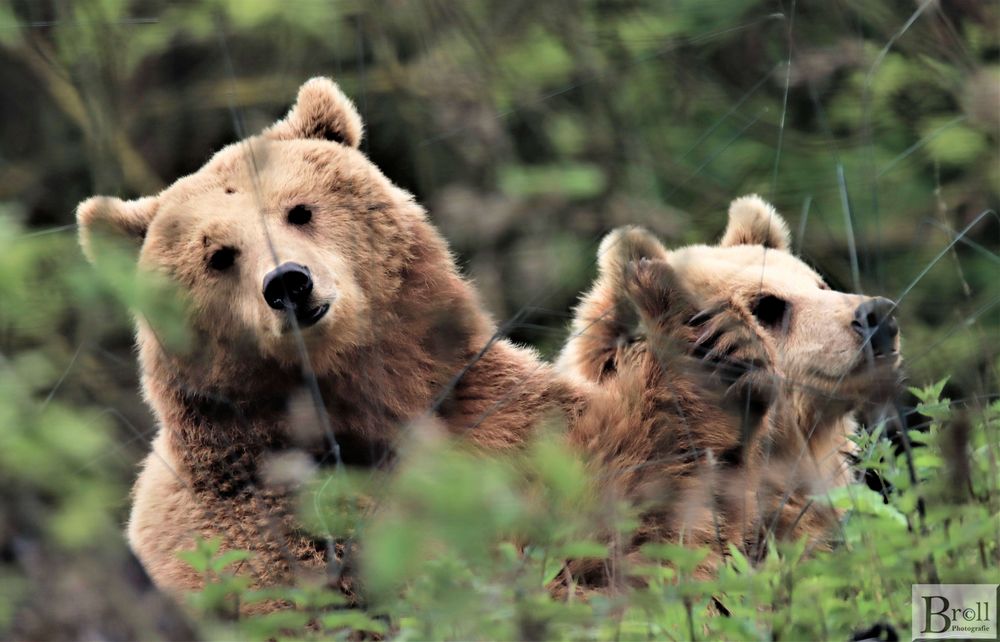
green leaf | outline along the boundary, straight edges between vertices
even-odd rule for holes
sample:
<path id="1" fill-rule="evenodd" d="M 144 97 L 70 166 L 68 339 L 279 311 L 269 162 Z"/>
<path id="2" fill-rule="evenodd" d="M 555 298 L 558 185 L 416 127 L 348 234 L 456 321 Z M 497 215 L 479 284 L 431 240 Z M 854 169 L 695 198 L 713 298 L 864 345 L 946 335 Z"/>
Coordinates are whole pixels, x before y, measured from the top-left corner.
<path id="1" fill-rule="evenodd" d="M 935 383 L 922 387 L 924 388 L 909 387 L 908 389 L 922 404 L 933 404 L 939 401 L 944 388 L 950 377 L 944 377 Z"/>
<path id="2" fill-rule="evenodd" d="M 815 498 L 816 501 L 829 501 L 834 508 L 844 510 L 848 509 L 858 513 L 883 518 L 899 526 L 905 527 L 907 523 L 906 516 L 890 504 L 885 503 L 882 495 L 864 485 L 858 484 L 853 484 L 831 489 L 826 493 Z"/>
<path id="3" fill-rule="evenodd" d="M 680 544 L 664 543 L 649 543 L 641 547 L 641 552 L 649 558 L 673 564 L 681 574 L 687 574 L 691 572 L 703 561 L 708 557 L 710 551 L 704 548 L 694 548 Z"/>
<path id="4" fill-rule="evenodd" d="M 283 631 L 288 631 L 294 635 L 302 630 L 309 623 L 311 616 L 307 613 L 290 609 L 283 609 L 245 619 L 243 628 L 258 637 L 264 639 L 272 637 Z"/>
<path id="5" fill-rule="evenodd" d="M 562 558 L 550 557 L 545 560 L 542 576 L 542 587 L 547 586 L 556 579 L 563 570 L 565 565 Z"/>
<path id="6" fill-rule="evenodd" d="M 608 556 L 608 545 L 593 541 L 574 541 L 563 545 L 559 550 L 559 556 L 565 558 L 604 558 Z"/>
<path id="7" fill-rule="evenodd" d="M 747 574 L 750 570 L 750 563 L 744 555 L 731 541 L 727 546 L 729 554 L 729 562 L 732 567 L 741 574 Z"/>
<path id="8" fill-rule="evenodd" d="M 195 549 L 177 552 L 177 556 L 188 563 L 193 568 L 200 573 L 206 573 L 211 567 L 211 561 L 221 546 L 221 538 L 216 538 L 204 539 L 200 537 L 196 539 Z"/>
<path id="9" fill-rule="evenodd" d="M 181 551 L 177 553 L 178 557 L 189 564 L 194 570 L 200 573 L 204 573 L 209 569 L 210 560 L 204 554 L 196 550 L 191 551 Z"/>
<path id="10" fill-rule="evenodd" d="M 210 568 L 217 573 L 221 572 L 228 566 L 235 563 L 249 559 L 252 555 L 251 551 L 241 550 L 230 550 L 221 554 L 211 561 Z"/>
<path id="11" fill-rule="evenodd" d="M 387 633 L 388 629 L 384 622 L 375 619 L 359 610 L 346 610 L 324 615 L 319 618 L 320 622 L 325 628 L 334 629 L 348 628 L 352 630 L 369 632 L 379 634 Z"/>

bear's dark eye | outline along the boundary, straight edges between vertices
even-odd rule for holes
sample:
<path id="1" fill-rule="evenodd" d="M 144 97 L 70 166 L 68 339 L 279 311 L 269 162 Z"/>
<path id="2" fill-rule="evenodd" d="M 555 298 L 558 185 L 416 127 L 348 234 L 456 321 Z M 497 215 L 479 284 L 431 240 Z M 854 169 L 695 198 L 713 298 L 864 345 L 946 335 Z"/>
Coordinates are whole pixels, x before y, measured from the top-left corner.
<path id="1" fill-rule="evenodd" d="M 787 328 L 788 318 L 790 310 L 790 304 L 786 301 L 778 297 L 771 295 L 764 295 L 757 299 L 752 308 L 752 312 L 756 319 L 766 328 L 773 330 Z"/>
<path id="2" fill-rule="evenodd" d="M 226 270 L 234 264 L 236 255 L 236 250 L 232 248 L 222 248 L 212 253 L 209 259 L 209 267 L 215 270 L 220 271 Z"/>
<path id="3" fill-rule="evenodd" d="M 312 212 L 307 206 L 299 204 L 293 207 L 288 213 L 287 219 L 290 224 L 299 226 L 304 225 L 310 222 L 312 217 Z"/>

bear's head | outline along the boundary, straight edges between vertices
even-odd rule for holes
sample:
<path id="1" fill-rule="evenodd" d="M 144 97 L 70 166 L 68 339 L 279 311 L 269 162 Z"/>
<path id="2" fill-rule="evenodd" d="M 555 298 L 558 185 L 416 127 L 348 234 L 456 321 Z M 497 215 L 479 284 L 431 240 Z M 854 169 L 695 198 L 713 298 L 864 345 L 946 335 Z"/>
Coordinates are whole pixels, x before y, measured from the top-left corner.
<path id="1" fill-rule="evenodd" d="M 667 261 L 686 290 L 696 302 L 735 309 L 754 324 L 762 341 L 774 346 L 776 372 L 789 396 L 795 396 L 804 420 L 828 413 L 841 414 L 867 402 L 883 400 L 896 389 L 900 359 L 898 326 L 894 317 L 895 303 L 890 299 L 833 291 L 816 272 L 792 253 L 787 224 L 771 205 L 754 195 L 736 199 L 729 208 L 729 223 L 718 246 L 692 246 L 671 252 Z"/>
<path id="2" fill-rule="evenodd" d="M 138 253 L 139 267 L 167 275 L 185 296 L 193 341 L 187 350 L 167 355 L 152 326 L 139 318 L 139 343 L 145 371 L 157 359 L 183 375 L 186 384 L 199 390 L 231 388 L 281 370 L 295 371 L 307 366 L 319 374 L 352 369 L 359 353 L 379 341 L 379 334 L 398 332 L 410 322 L 392 303 L 409 279 L 421 279 L 443 288 L 461 288 L 445 245 L 409 193 L 393 185 L 358 148 L 362 133 L 362 120 L 349 99 L 327 78 L 314 78 L 301 86 L 296 103 L 286 116 L 259 134 L 221 149 L 199 171 L 180 179 L 157 195 L 130 201 L 98 196 L 82 202 L 77 210 L 82 246 L 92 262 L 101 258 L 96 242 L 99 232 L 126 239 Z M 440 271 L 414 274 L 413 265 L 421 263 L 440 267 Z M 411 296 L 411 308 L 423 293 L 418 290 Z"/>
<path id="3" fill-rule="evenodd" d="M 863 404 L 887 400 L 898 384 L 900 360 L 898 328 L 893 315 L 895 304 L 888 299 L 833 291 L 813 269 L 791 253 L 787 224 L 773 208 L 757 196 L 745 196 L 730 204 L 728 225 L 718 245 L 694 245 L 669 251 L 646 231 L 631 227 L 610 233 L 599 248 L 599 276 L 577 309 L 573 332 L 560 358 L 560 367 L 598 382 L 653 352 L 666 369 L 700 368 L 706 359 L 713 360 L 725 397 L 736 398 L 748 414 L 768 415 L 776 448 L 786 446 L 792 460 L 808 446 L 814 458 L 827 459 L 826 472 L 835 477 L 843 474 L 844 460 L 829 455 L 850 449 L 845 432 L 853 427 L 852 413 Z"/>

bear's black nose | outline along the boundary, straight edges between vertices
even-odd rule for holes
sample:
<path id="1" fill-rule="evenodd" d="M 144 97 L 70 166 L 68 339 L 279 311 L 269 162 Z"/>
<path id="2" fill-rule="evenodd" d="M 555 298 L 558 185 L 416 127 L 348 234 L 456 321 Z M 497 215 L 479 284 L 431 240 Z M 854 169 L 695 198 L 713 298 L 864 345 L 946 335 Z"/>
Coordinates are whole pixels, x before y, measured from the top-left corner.
<path id="1" fill-rule="evenodd" d="M 892 314 L 897 306 L 894 302 L 884 297 L 878 297 L 867 300 L 856 309 L 851 326 L 871 348 L 874 356 L 884 356 L 894 353 L 894 341 L 898 333 L 898 325 Z"/>
<path id="2" fill-rule="evenodd" d="M 275 310 L 286 310 L 294 311 L 299 308 L 306 308 L 313 289 L 313 284 L 310 273 L 307 267 L 293 262 L 286 262 L 267 274 L 263 281 L 263 295 L 268 305 Z"/>

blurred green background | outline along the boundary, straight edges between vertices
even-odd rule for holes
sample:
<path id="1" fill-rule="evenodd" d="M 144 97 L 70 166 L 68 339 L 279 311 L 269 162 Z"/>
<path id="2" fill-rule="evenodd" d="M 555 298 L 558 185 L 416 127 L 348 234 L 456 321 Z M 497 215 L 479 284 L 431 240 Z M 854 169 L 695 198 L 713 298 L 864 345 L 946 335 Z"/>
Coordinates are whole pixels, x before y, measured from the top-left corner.
<path id="1" fill-rule="evenodd" d="M 757 191 L 787 216 L 800 255 L 839 288 L 897 298 L 910 382 L 922 385 L 949 375 L 948 396 L 976 410 L 997 397 L 1000 344 L 1000 44 L 998 3 L 961 0 L 935 2 L 846 0 L 815 2 L 739 0 L 414 1 L 225 0 L 210 2 L 0 0 L 0 269 L 0 632 L 11 625 L 19 604 L 22 630 L 74 636 L 109 606 L 95 583 L 98 568 L 130 568 L 119 532 L 127 510 L 129 485 L 155 427 L 139 396 L 129 314 L 113 293 L 92 284 L 75 239 L 74 205 L 91 194 L 147 195 L 201 166 L 214 150 L 270 123 L 288 109 L 301 82 L 314 75 L 331 75 L 355 101 L 368 127 L 362 147 L 392 180 L 416 194 L 450 242 L 487 305 L 512 337 L 554 355 L 565 336 L 571 305 L 591 280 L 597 241 L 612 227 L 629 222 L 647 225 L 671 245 L 714 241 L 724 228 L 726 206 L 735 196 Z"/>

